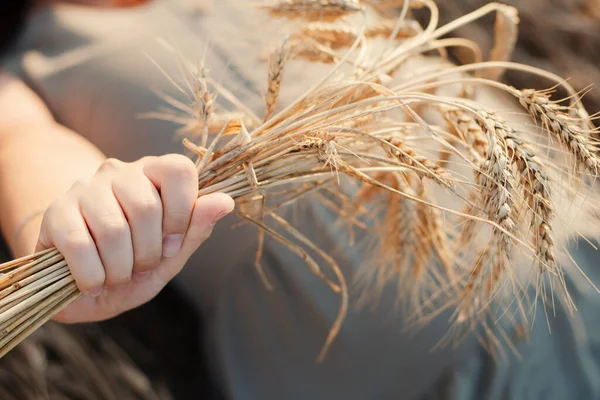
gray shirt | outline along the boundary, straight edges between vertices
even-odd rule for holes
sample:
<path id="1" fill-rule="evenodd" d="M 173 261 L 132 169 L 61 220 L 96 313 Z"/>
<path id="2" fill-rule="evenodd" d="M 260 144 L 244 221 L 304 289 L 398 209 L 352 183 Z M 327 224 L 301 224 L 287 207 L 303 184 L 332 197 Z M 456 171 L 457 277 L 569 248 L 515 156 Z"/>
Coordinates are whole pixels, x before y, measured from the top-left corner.
<path id="1" fill-rule="evenodd" d="M 599 330 L 582 334 L 563 316 L 552 338 L 546 333 L 544 320 L 537 321 L 531 343 L 516 343 L 525 356 L 523 363 L 511 355 L 497 363 L 471 339 L 458 348 L 450 347 L 430 351 L 447 330 L 447 315 L 442 315 L 416 334 L 406 331 L 405 317 L 395 306 L 394 285 L 384 292 L 376 307 L 358 308 L 354 290 L 350 310 L 340 333 L 321 365 L 314 362 L 337 313 L 340 299 L 293 254 L 270 239 L 266 242 L 263 264 L 275 290 L 267 291 L 253 266 L 257 232 L 249 226 L 235 227 L 235 217 L 222 222 L 174 282 L 193 302 L 206 320 L 208 342 L 202 344 L 209 350 L 211 364 L 225 392 L 235 399 L 416 399 L 420 398 L 495 399 L 598 399 L 598 388 L 593 375 L 597 373 Z M 103 11 L 63 5 L 38 11 L 31 19 L 15 51 L 4 65 L 20 75 L 46 102 L 59 122 L 86 137 L 108 156 L 128 161 L 144 156 L 184 151 L 174 123 L 138 118 L 141 113 L 157 110 L 166 103 L 155 93 L 156 89 L 187 102 L 145 55 L 153 59 L 172 76 L 181 83 L 176 60 L 156 38 L 167 40 L 192 61 L 200 57 L 208 39 L 211 44 L 207 62 L 213 78 L 225 84 L 248 106 L 260 113 L 267 68 L 261 58 L 266 44 L 281 36 L 250 5 L 230 0 L 217 0 L 208 16 L 199 16 L 189 10 L 190 1 L 162 0 L 136 9 Z M 331 229 L 335 217 L 316 202 L 303 201 L 295 211 L 299 228 L 330 252 L 345 243 L 344 233 Z M 344 247 L 339 260 L 347 279 L 351 282 L 362 260 L 359 249 Z M 284 93 L 284 100 L 292 98 L 303 88 L 292 84 L 303 76 L 316 78 L 304 71 L 291 71 L 284 82 L 292 82 Z M 591 310 L 598 300 L 587 294 L 584 302 Z"/>

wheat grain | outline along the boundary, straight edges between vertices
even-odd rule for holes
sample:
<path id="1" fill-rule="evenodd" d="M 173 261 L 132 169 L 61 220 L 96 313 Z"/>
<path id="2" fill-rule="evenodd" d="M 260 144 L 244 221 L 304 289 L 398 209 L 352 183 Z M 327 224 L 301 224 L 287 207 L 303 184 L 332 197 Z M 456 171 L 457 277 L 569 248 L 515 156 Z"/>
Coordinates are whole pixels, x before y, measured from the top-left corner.
<path id="1" fill-rule="evenodd" d="M 330 24 L 318 23 L 311 23 L 302 28 L 302 30 L 296 35 L 300 38 L 309 38 L 317 42 L 334 50 L 351 46 L 358 39 L 358 31 L 350 27 Z"/>
<path id="2" fill-rule="evenodd" d="M 363 0 L 364 3 L 377 7 L 382 8 L 393 8 L 398 9 L 402 7 L 407 2 L 404 0 Z M 419 8 L 424 6 L 424 1 L 420 0 L 408 0 L 409 6 L 413 8 Z"/>
<path id="3" fill-rule="evenodd" d="M 551 222 L 553 217 L 549 179 L 544 163 L 534 152 L 505 121 L 491 111 L 479 111 L 480 115 L 484 117 L 494 129 L 499 138 L 502 139 L 508 151 L 508 155 L 520 175 L 520 181 L 523 186 L 525 199 L 532 213 L 531 223 L 534 234 L 534 246 L 539 262 L 541 271 L 549 270 L 554 272 L 555 268 L 554 242 L 552 236 Z"/>
<path id="4" fill-rule="evenodd" d="M 275 212 L 305 196 L 314 196 L 346 222 L 375 236 L 374 262 L 360 267 L 374 279 L 378 288 L 398 278 L 398 296 L 423 322 L 456 305 L 455 323 L 470 330 L 490 309 L 490 302 L 521 265 L 512 257 L 518 244 L 538 260 L 538 275 L 562 276 L 562 266 L 556 261 L 553 227 L 557 199 L 550 191 L 550 167 L 561 173 L 563 165 L 551 165 L 550 152 L 535 152 L 531 132 L 519 133 L 474 96 L 464 96 L 467 86 L 485 85 L 512 93 L 538 122 L 595 176 L 599 167 L 588 115 L 551 101 L 547 92 L 521 91 L 483 77 L 494 78 L 499 70 L 509 67 L 552 77 L 544 72 L 499 61 L 459 67 L 443 64 L 422 67 L 423 53 L 452 46 L 465 46 L 477 54 L 478 48 L 469 41 L 438 39 L 459 27 L 491 12 L 498 12 L 497 48 L 491 58 L 505 60 L 512 50 L 514 27 L 510 9 L 493 3 L 438 29 L 437 9 L 432 1 L 373 0 L 364 2 L 337 0 L 281 0 L 264 7 L 271 15 L 316 23 L 294 27 L 290 39 L 273 53 L 269 63 L 264 119 L 259 117 L 225 88 L 210 79 L 205 64 L 187 66 L 192 76 L 190 106 L 165 95 L 160 96 L 176 111 L 153 115 L 184 125 L 180 131 L 199 136 L 198 143 L 184 141 L 185 147 L 198 157 L 198 195 L 224 192 L 235 198 L 241 218 L 259 227 L 259 243 L 255 263 L 262 278 L 268 283 L 260 266 L 263 235 L 283 244 L 334 292 L 341 294 L 340 310 L 319 356 L 320 360 L 338 333 L 348 306 L 347 286 L 335 261 Z M 58 250 L 51 250 L 0 266 L 0 328 L 4 333 L 0 354 L 16 344 L 54 312 L 80 295 Z M 290 104 L 278 111 L 283 70 L 289 71 L 295 60 L 333 64 L 331 71 Z M 336 193 L 337 185 L 348 182 L 359 187 L 353 204 L 338 193 L 332 201 L 321 193 Z M 353 19 L 344 17 L 359 12 L 362 8 L 385 8 L 385 14 L 376 9 L 374 20 L 355 27 Z M 429 25 L 423 30 L 407 10 L 425 6 L 432 12 Z M 339 278 L 333 283 L 310 254 L 318 254 Z M 235 108 L 231 111 L 216 112 L 216 93 Z M 453 83 L 461 87 L 461 95 L 447 94 L 442 88 Z M 371 48 L 385 44 L 381 58 L 371 58 Z M 397 21 L 390 20 L 391 6 L 402 7 Z M 570 191 L 569 183 L 552 180 L 552 184 Z M 458 218 L 463 229 L 458 235 L 454 223 Z M 598 200 L 598 194 L 592 193 L 589 205 Z M 476 78 L 460 75 L 475 70 Z M 446 122 L 445 127 L 433 125 L 435 120 Z M 558 150 L 553 142 L 543 149 Z M 350 46 L 346 53 L 335 51 Z M 440 82 L 442 76 L 456 76 Z M 366 27 L 365 38 L 358 34 Z"/>
<path id="5" fill-rule="evenodd" d="M 427 295 L 438 290 L 440 283 L 445 279 L 454 280 L 456 276 L 455 266 L 449 253 L 447 245 L 448 239 L 443 228 L 443 223 L 440 211 L 432 208 L 423 203 L 419 203 L 416 208 L 417 225 L 414 233 L 417 238 L 417 245 L 415 246 L 412 267 L 413 283 L 404 290 L 410 294 L 409 306 L 417 313 L 418 318 L 424 316 L 425 309 L 422 305 L 426 303 Z M 424 189 L 419 195 L 420 199 L 431 201 Z M 444 272 L 445 276 L 441 276 L 440 272 Z"/>
<path id="6" fill-rule="evenodd" d="M 238 120 L 242 123 L 249 129 L 253 129 L 257 126 L 257 122 L 253 117 L 242 111 L 236 111 L 232 112 L 224 112 L 212 113 L 207 126 L 208 136 L 218 134 L 227 124 L 233 120 Z M 203 133 L 205 124 L 197 119 L 185 118 L 178 121 L 184 126 L 177 130 L 177 133 L 192 138 L 201 138 Z M 158 117 L 156 118 L 171 120 L 170 116 L 160 113 L 148 113 L 144 116 Z M 226 131 L 225 135 L 229 135 Z"/>
<path id="7" fill-rule="evenodd" d="M 275 17 L 282 17 L 290 19 L 303 19 L 309 21 L 333 21 L 353 13 L 360 11 L 361 7 L 358 1 L 354 0 L 280 0 L 270 5 L 262 6 L 266 9 Z"/>
<path id="8" fill-rule="evenodd" d="M 511 217 L 513 200 L 512 190 L 515 180 L 510 167 L 510 160 L 507 151 L 494 135 L 488 135 L 489 147 L 483 166 L 484 173 L 477 173 L 477 179 L 484 189 L 484 201 L 485 209 L 490 218 L 496 221 L 506 232 L 510 233 L 514 232 L 514 223 Z M 509 258 L 512 242 L 510 236 L 503 232 L 496 230 L 496 233 L 499 239 L 499 246 Z"/>
<path id="9" fill-rule="evenodd" d="M 452 185 L 453 178 L 448 173 L 448 172 L 438 165 L 430 161 L 425 157 L 419 154 L 413 149 L 408 146 L 401 140 L 394 137 L 388 137 L 383 139 L 392 146 L 387 150 L 401 162 L 413 168 L 416 173 L 421 177 L 426 177 L 430 179 L 439 180 L 450 186 Z"/>
<path id="10" fill-rule="evenodd" d="M 461 109 L 455 108 L 446 108 L 442 110 L 442 114 L 445 119 L 453 128 L 458 137 L 463 143 L 467 143 L 470 147 L 472 157 L 474 162 L 482 158 L 485 158 L 488 147 L 488 141 L 481 127 L 473 116 Z"/>
<path id="11" fill-rule="evenodd" d="M 403 299 L 407 293 L 405 289 L 412 281 L 410 271 L 412 263 L 412 259 L 417 238 L 414 234 L 417 226 L 416 210 L 417 204 L 409 200 L 386 194 L 381 199 L 385 215 L 377 225 L 375 231 L 378 239 L 369 262 L 374 267 L 370 270 L 365 271 L 367 279 L 373 280 L 369 275 L 374 274 L 374 280 L 378 290 L 382 290 L 386 284 L 396 278 L 400 289 L 398 293 L 398 300 Z M 394 176 L 388 175 L 380 180 L 392 187 L 407 194 L 416 195 L 404 175 Z M 359 194 L 359 199 L 364 199 L 363 195 Z"/>
<path id="12" fill-rule="evenodd" d="M 340 60 L 337 54 L 327 47 L 312 40 L 297 40 L 297 39 L 290 42 L 290 58 L 303 59 L 310 62 L 314 62 L 326 64 L 335 64 Z"/>
<path id="13" fill-rule="evenodd" d="M 442 115 L 446 121 L 452 128 L 451 132 L 456 135 L 461 142 L 466 144 L 474 166 L 474 171 L 476 175 L 482 170 L 485 158 L 487 157 L 488 145 L 488 141 L 483 130 L 472 115 L 462 109 L 454 108 L 441 108 Z M 461 218 L 462 229 L 456 243 L 456 251 L 464 254 L 470 252 L 464 247 L 469 245 L 473 238 L 475 233 L 477 224 L 475 220 L 468 218 Z M 482 204 L 482 193 L 478 188 L 474 188 L 469 194 L 467 198 L 468 203 L 464 211 L 466 215 L 477 215 L 478 206 Z"/>
<path id="14" fill-rule="evenodd" d="M 283 76 L 283 72 L 288 53 L 286 41 L 280 47 L 273 52 L 269 58 L 268 69 L 268 88 L 265 97 L 266 110 L 264 120 L 267 121 L 271 116 L 277 105 L 278 98 L 280 93 L 281 83 Z"/>
<path id="15" fill-rule="evenodd" d="M 475 261 L 475 265 L 469 275 L 467 283 L 461 296 L 463 300 L 463 306 L 460 307 L 462 314 L 460 319 L 469 319 L 467 316 L 469 311 L 478 311 L 479 307 L 483 307 L 485 303 L 482 299 L 485 294 L 493 295 L 493 289 L 500 275 L 508 272 L 507 269 L 512 268 L 511 260 L 513 241 L 512 237 L 515 233 L 515 224 L 513 220 L 513 196 L 515 180 L 511 170 L 509 156 L 499 136 L 494 131 L 488 137 L 489 148 L 484 159 L 481 171 L 476 173 L 476 182 L 481 186 L 482 190 L 479 202 L 483 211 L 490 219 L 495 221 L 502 229 L 493 228 L 492 238 L 488 246 Z M 466 303 L 473 303 L 468 305 L 465 310 Z"/>
<path id="16" fill-rule="evenodd" d="M 399 40 L 413 37 L 423 31 L 420 25 L 417 21 L 411 20 L 404 21 L 399 27 L 396 27 L 396 21 L 384 20 L 376 25 L 368 28 L 365 33 L 365 36 L 369 38 L 388 38 L 395 32 L 393 39 Z"/>
<path id="17" fill-rule="evenodd" d="M 550 132 L 572 153 L 581 165 L 595 177 L 600 173 L 600 160 L 596 154 L 596 147 L 590 142 L 590 138 L 582 128 L 583 122 L 574 117 L 569 114 L 570 108 L 559 104 L 551 100 L 548 92 L 541 92 L 533 89 L 521 90 L 514 89 L 514 93 L 517 97 L 524 108 Z"/>
<path id="18" fill-rule="evenodd" d="M 204 64 L 199 63 L 193 89 L 194 102 L 193 107 L 196 113 L 196 117 L 202 127 L 202 130 L 200 140 L 200 145 L 203 147 L 207 146 L 209 129 L 209 121 L 214 110 L 214 98 L 208 88 L 207 79 L 208 71 Z"/>

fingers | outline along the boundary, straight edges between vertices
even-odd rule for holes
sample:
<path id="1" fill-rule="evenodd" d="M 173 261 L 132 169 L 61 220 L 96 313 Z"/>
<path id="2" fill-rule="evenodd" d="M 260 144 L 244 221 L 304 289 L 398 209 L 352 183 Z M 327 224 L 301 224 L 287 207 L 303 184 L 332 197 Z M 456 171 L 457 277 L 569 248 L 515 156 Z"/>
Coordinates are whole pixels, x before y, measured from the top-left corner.
<path id="1" fill-rule="evenodd" d="M 98 179 L 95 185 L 90 185 L 81 196 L 80 201 L 81 213 L 93 238 L 105 270 L 105 285 L 114 286 L 128 282 L 131 278 L 134 258 L 130 228 L 119 203 L 115 197 L 112 186 L 110 181 Z"/>
<path id="2" fill-rule="evenodd" d="M 100 294 L 105 280 L 105 272 L 94 241 L 80 212 L 76 199 L 66 198 L 53 203 L 46 212 L 43 219 L 38 250 L 55 246 L 63 255 L 80 290 L 89 295 L 96 296 Z"/>
<path id="3" fill-rule="evenodd" d="M 180 155 L 168 155 L 157 158 L 153 158 L 145 162 L 144 171 L 146 175 L 159 191 L 161 196 L 163 211 L 162 229 L 163 237 L 162 253 L 165 258 L 172 258 L 178 254 L 183 243 L 185 235 L 189 225 L 194 205 L 198 195 L 198 175 L 194 163 L 187 157 Z"/>
<path id="4" fill-rule="evenodd" d="M 67 319 L 75 321 L 90 321 L 114 315 L 144 303 L 156 295 L 161 288 L 179 272 L 188 259 L 209 236 L 217 221 L 233 210 L 233 198 L 224 194 L 214 194 L 198 198 L 198 176 L 194 163 L 184 156 L 169 155 L 161 157 L 148 157 L 131 164 L 108 159 L 91 179 L 77 184 L 50 207 L 44 216 L 38 249 L 43 249 L 55 246 L 64 256 L 80 291 L 97 298 L 84 297 L 65 314 L 72 313 Z"/>
<path id="5" fill-rule="evenodd" d="M 166 266 L 166 273 L 162 271 L 160 279 L 165 283 L 174 277 L 182 268 L 189 258 L 210 235 L 216 223 L 233 210 L 235 204 L 232 198 L 225 194 L 219 193 L 215 193 L 198 198 L 195 203 L 190 223 L 180 253 L 176 258 L 172 259 L 170 264 Z"/>
<path id="6" fill-rule="evenodd" d="M 182 255 L 188 257 L 192 255 L 198 248 L 210 235 L 216 223 L 226 215 L 232 211 L 235 205 L 233 200 L 230 196 L 220 193 L 216 193 L 207 196 L 203 196 L 197 199 L 195 203 L 190 225 L 182 248 Z"/>
<path id="7" fill-rule="evenodd" d="M 134 256 L 133 273 L 139 273 L 149 271 L 160 263 L 162 256 L 162 217 L 163 213 L 161 199 L 156 188 L 148 179 L 144 173 L 142 167 L 136 167 L 126 171 L 113 180 L 113 191 L 128 221 L 131 232 Z"/>

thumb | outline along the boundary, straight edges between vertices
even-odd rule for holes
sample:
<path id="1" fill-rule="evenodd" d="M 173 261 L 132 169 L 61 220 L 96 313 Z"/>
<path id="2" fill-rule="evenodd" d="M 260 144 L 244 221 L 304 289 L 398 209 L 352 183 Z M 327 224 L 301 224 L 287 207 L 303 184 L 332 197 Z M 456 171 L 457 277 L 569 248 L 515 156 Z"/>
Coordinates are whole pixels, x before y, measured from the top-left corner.
<path id="1" fill-rule="evenodd" d="M 195 202 L 191 219 L 179 254 L 172 260 L 178 271 L 173 271 L 175 275 L 199 247 L 211 234 L 214 226 L 219 220 L 228 214 L 234 209 L 235 203 L 231 197 L 222 193 L 216 193 L 200 197 Z"/>

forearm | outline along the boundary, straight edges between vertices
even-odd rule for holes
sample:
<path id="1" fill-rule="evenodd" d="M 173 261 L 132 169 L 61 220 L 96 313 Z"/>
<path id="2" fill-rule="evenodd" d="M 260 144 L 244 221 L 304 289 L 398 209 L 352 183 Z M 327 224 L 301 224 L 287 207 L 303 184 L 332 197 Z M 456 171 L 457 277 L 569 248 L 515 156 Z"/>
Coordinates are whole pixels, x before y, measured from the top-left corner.
<path id="1" fill-rule="evenodd" d="M 4 77 L 0 100 L 0 220 L 3 234 L 15 256 L 25 255 L 33 251 L 38 237 L 41 220 L 41 211 L 46 209 L 59 195 L 65 192 L 78 180 L 93 175 L 104 158 L 98 150 L 83 138 L 54 122 L 48 111 L 40 100 L 19 82 Z M 32 216 L 22 228 L 16 241 L 15 233 L 22 222 Z"/>
<path id="2" fill-rule="evenodd" d="M 0 218 L 4 235 L 15 256 L 24 255 L 33 251 L 37 240 L 42 213 L 35 213 L 48 207 L 54 199 L 65 192 L 78 180 L 92 176 L 104 158 L 102 154 L 81 137 L 58 125 L 39 127 L 40 132 L 21 132 L 11 135 L 10 139 L 5 140 L 0 149 Z M 21 228 L 18 238 L 14 237 L 18 227 L 27 217 L 32 217 Z"/>

